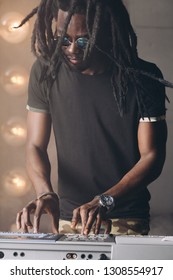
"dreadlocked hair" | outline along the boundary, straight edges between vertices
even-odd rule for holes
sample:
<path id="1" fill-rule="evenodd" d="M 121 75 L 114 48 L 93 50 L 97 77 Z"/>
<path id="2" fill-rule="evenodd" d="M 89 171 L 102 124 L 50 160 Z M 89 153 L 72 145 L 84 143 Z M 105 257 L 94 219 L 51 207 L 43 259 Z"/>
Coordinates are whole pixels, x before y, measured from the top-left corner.
<path id="1" fill-rule="evenodd" d="M 121 0 L 41 0 L 39 6 L 32 10 L 30 14 L 21 22 L 20 26 L 21 26 L 36 14 L 36 19 L 33 30 L 31 41 L 31 49 L 35 56 L 42 61 L 45 67 L 40 80 L 47 78 L 50 87 L 55 79 L 60 65 L 61 65 L 61 47 L 63 38 L 66 33 L 69 23 L 74 13 L 86 14 L 86 25 L 89 38 L 89 42 L 84 52 L 84 60 L 88 59 L 91 55 L 94 49 L 96 49 L 109 59 L 112 66 L 111 85 L 112 83 L 113 94 L 116 101 L 119 112 L 122 117 L 126 110 L 126 96 L 128 91 L 129 83 L 133 85 L 140 113 L 143 118 L 143 111 L 147 111 L 143 96 L 145 92 L 145 87 L 141 82 L 141 76 L 143 76 L 161 83 L 165 86 L 173 88 L 173 84 L 165 80 L 161 77 L 157 77 L 151 73 L 146 72 L 142 69 L 140 69 L 139 59 L 137 49 L 137 37 L 131 24 L 130 18 L 126 8 Z M 59 9 L 68 12 L 64 25 L 61 36 L 58 40 L 55 40 L 56 30 L 53 24 L 57 19 Z M 110 50 L 105 50 L 98 42 L 98 38 L 103 37 L 103 33 L 105 39 L 111 40 L 110 44 L 111 46 Z"/>

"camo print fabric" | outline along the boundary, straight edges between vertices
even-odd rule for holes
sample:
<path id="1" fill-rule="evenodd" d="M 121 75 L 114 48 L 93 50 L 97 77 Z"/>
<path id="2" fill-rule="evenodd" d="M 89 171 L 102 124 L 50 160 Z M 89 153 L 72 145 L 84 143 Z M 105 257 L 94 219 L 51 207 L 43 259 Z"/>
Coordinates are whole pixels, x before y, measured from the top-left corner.
<path id="1" fill-rule="evenodd" d="M 147 235 L 150 229 L 149 226 L 149 221 L 145 219 L 113 219 L 112 222 L 112 228 L 111 233 L 117 235 Z"/>
<path id="2" fill-rule="evenodd" d="M 111 232 L 109 233 L 116 235 L 147 235 L 150 229 L 149 226 L 149 221 L 145 219 L 112 219 L 112 225 Z M 75 230 L 71 229 L 71 221 L 61 220 L 60 219 L 59 228 L 60 233 L 64 234 L 67 233 L 73 233 L 80 234 L 81 230 L 81 224 L 78 224 Z M 100 231 L 100 233 L 104 233 L 105 232 L 105 228 L 104 225 L 103 225 Z"/>

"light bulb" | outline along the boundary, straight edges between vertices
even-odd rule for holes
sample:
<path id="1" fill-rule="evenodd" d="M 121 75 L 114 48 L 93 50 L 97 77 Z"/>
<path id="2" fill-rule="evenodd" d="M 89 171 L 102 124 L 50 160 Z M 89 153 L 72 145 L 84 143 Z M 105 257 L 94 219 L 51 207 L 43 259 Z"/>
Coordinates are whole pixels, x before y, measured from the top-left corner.
<path id="1" fill-rule="evenodd" d="M 5 14 L 0 18 L 0 34 L 3 39 L 10 43 L 19 43 L 23 41 L 27 36 L 29 32 L 29 23 L 27 22 L 22 26 L 19 28 L 14 28 L 16 27 L 20 24 L 24 17 L 24 16 L 17 12 L 9 12 Z"/>
<path id="2" fill-rule="evenodd" d="M 17 66 L 13 66 L 9 68 L 1 75 L 0 80 L 1 85 L 4 89 L 5 91 L 11 95 L 17 96 L 25 94 L 27 91 L 29 77 L 28 73 L 23 67 Z"/>
<path id="3" fill-rule="evenodd" d="M 15 168 L 15 169 L 8 171 L 3 177 L 2 181 L 3 187 L 7 193 L 8 193 L 11 195 L 18 196 L 22 196 L 26 194 L 30 189 L 31 188 L 31 184 L 26 172 L 23 168 Z"/>
<path id="4" fill-rule="evenodd" d="M 10 119 L 5 123 L 1 126 L 1 133 L 6 142 L 12 146 L 20 146 L 24 144 L 26 140 L 27 132 L 26 125 L 26 121 L 18 117 L 14 117 Z"/>

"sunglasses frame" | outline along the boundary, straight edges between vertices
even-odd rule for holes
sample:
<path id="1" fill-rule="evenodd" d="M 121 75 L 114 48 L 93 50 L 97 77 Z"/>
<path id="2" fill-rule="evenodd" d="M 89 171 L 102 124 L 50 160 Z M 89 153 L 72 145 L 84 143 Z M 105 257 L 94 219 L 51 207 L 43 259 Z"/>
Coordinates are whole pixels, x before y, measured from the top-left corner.
<path id="1" fill-rule="evenodd" d="M 85 37 L 80 37 L 76 39 L 75 42 L 76 46 L 80 49 L 83 49 L 83 51 L 86 47 L 89 41 L 89 39 Z M 67 47 L 68 47 L 73 43 L 69 40 L 68 36 L 64 36 L 62 40 L 62 46 Z M 62 37 L 60 36 L 56 36 L 54 40 L 58 40 L 58 38 Z M 79 41 L 82 40 L 82 41 L 80 44 Z M 81 43 L 83 43 L 83 47 L 82 45 Z"/>

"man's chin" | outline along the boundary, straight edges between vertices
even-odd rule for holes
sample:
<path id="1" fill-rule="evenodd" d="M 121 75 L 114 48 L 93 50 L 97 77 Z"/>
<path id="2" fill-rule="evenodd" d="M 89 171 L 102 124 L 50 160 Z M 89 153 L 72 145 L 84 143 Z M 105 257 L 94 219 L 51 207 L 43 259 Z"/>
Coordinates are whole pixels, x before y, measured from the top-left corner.
<path id="1" fill-rule="evenodd" d="M 87 65 L 82 64 L 82 62 L 77 61 L 79 62 L 74 61 L 76 62 L 70 61 L 69 60 L 67 61 L 66 62 L 70 68 L 75 70 L 82 71 L 86 70 L 88 67 L 85 66 Z"/>
<path id="2" fill-rule="evenodd" d="M 66 64 L 72 69 L 80 71 L 83 71 L 87 69 L 89 67 L 85 64 L 87 63 L 85 63 L 81 60 L 71 59 L 66 58 L 68 57 L 63 56 L 63 59 Z"/>

